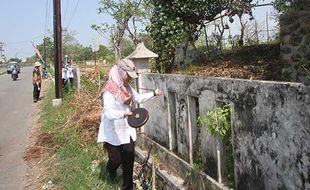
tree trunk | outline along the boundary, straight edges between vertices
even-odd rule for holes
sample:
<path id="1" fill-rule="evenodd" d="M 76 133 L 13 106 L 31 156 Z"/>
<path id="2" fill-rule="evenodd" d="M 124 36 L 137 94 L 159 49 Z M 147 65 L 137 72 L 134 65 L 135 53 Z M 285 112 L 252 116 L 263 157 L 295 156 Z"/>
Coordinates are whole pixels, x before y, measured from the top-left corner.
<path id="1" fill-rule="evenodd" d="M 116 46 L 115 45 L 114 51 L 115 49 L 115 64 L 116 64 L 120 61 L 121 57 L 121 51 L 120 47 Z"/>
<path id="2" fill-rule="evenodd" d="M 241 32 L 239 40 L 239 42 L 238 42 L 240 47 L 243 47 L 244 43 L 244 33 L 245 27 L 247 23 L 248 22 L 243 22 L 242 19 L 242 15 L 240 15 L 239 17 L 238 15 L 241 27 Z"/>

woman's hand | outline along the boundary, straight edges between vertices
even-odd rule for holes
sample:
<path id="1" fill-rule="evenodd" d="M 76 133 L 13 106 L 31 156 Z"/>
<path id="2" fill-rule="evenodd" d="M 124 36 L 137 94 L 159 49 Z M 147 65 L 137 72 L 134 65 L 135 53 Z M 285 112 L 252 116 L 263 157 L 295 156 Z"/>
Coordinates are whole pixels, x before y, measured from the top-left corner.
<path id="1" fill-rule="evenodd" d="M 155 91 L 154 89 L 154 96 L 160 96 L 162 93 L 160 89 L 156 89 Z"/>
<path id="2" fill-rule="evenodd" d="M 124 118 L 127 118 L 132 115 L 132 112 L 126 111 L 124 114 Z"/>

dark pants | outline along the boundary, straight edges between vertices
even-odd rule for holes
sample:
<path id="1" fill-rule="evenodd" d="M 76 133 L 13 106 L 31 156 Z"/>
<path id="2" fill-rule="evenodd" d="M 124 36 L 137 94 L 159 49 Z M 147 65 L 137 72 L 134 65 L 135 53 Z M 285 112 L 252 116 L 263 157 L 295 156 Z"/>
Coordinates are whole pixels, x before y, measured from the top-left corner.
<path id="1" fill-rule="evenodd" d="M 65 86 L 68 80 L 66 79 L 62 79 L 62 83 L 64 87 Z"/>
<path id="2" fill-rule="evenodd" d="M 70 84 L 72 88 L 73 86 L 73 79 L 75 78 L 69 78 Z"/>
<path id="3" fill-rule="evenodd" d="M 135 156 L 134 151 L 134 143 L 132 139 L 130 139 L 130 143 L 129 144 L 125 144 L 118 146 L 114 146 L 108 143 L 105 143 L 104 145 L 108 153 L 108 157 L 109 159 L 107 165 L 107 169 L 110 175 L 115 175 L 117 168 L 121 165 L 122 165 L 123 173 L 123 179 L 122 190 L 131 190 L 133 187 L 133 176 L 134 156 Z"/>
<path id="4" fill-rule="evenodd" d="M 39 99 L 40 94 L 40 90 L 37 89 L 40 88 L 41 90 L 41 83 L 38 84 L 40 85 L 34 84 L 33 85 L 33 99 L 34 101 L 38 101 Z"/>

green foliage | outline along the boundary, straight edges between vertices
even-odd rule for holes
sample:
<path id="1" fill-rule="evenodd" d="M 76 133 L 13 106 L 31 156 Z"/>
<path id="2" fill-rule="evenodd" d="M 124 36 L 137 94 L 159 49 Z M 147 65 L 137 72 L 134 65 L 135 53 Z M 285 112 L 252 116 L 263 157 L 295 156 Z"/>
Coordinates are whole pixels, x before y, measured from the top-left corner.
<path id="1" fill-rule="evenodd" d="M 78 42 L 75 38 L 75 33 L 71 31 L 66 31 L 64 36 L 63 45 L 63 55 L 69 55 L 71 59 L 72 59 L 75 61 L 82 62 L 88 60 L 94 60 L 95 58 L 98 59 L 95 55 L 90 46 L 86 47 L 85 47 L 78 43 Z M 100 47 L 103 48 L 106 46 L 99 46 L 99 50 L 96 55 L 97 57 L 98 52 L 100 52 L 100 56 L 106 56 L 107 51 L 100 51 Z"/>
<path id="2" fill-rule="evenodd" d="M 84 48 L 82 45 L 78 44 L 67 44 L 67 45 L 63 47 L 63 58 L 65 55 L 69 55 L 70 59 L 71 59 L 75 61 L 89 60 L 89 57 L 81 57 L 82 52 L 83 54 Z"/>
<path id="3" fill-rule="evenodd" d="M 185 173 L 185 177 L 187 180 L 191 178 L 192 176 L 192 171 L 186 171 Z"/>
<path id="4" fill-rule="evenodd" d="M 95 84 L 90 81 L 85 77 L 82 76 L 81 79 L 81 85 L 83 89 L 89 92 L 94 95 L 97 93 L 98 89 L 99 88 L 95 85 L 97 84 Z"/>
<path id="5" fill-rule="evenodd" d="M 203 168 L 202 163 L 194 163 L 193 166 L 193 168 L 197 170 L 201 170 Z"/>
<path id="6" fill-rule="evenodd" d="M 96 84 L 98 84 L 98 89 L 102 88 L 102 84 L 107 80 L 106 75 L 105 69 L 104 68 L 100 68 L 97 76 L 96 77 Z"/>
<path id="7" fill-rule="evenodd" d="M 132 40 L 135 45 L 139 43 L 141 40 L 137 31 L 140 25 L 142 26 L 144 25 L 143 21 L 145 20 L 147 16 L 145 7 L 143 1 L 127 0 L 129 1 L 118 1 L 118 2 L 111 0 L 100 0 L 99 2 L 100 6 L 97 13 L 101 14 L 105 13 L 109 15 L 113 18 L 115 22 L 114 24 L 102 23 L 99 25 L 94 24 L 90 27 L 98 32 L 101 36 L 105 37 L 109 36 L 112 43 L 115 51 L 116 57 L 120 58 L 121 51 L 120 51 L 122 43 L 123 38 L 126 34 L 124 33 L 127 32 L 127 34 Z"/>
<path id="8" fill-rule="evenodd" d="M 93 53 L 91 47 L 85 47 L 81 49 L 79 55 L 77 56 L 77 60 L 79 61 L 92 60 L 93 58 Z"/>
<path id="9" fill-rule="evenodd" d="M 51 75 L 53 78 L 55 74 L 54 67 L 49 67 L 47 70 L 48 73 L 51 74 Z"/>
<path id="10" fill-rule="evenodd" d="M 225 148 L 225 162 L 226 164 L 225 173 L 228 180 L 227 183 L 228 187 L 233 188 L 235 187 L 234 174 L 234 161 L 232 144 L 231 137 L 231 130 L 230 117 L 231 111 L 230 104 L 226 104 L 222 107 L 218 107 L 216 108 L 212 111 L 207 112 L 205 116 L 200 116 L 198 119 L 199 124 L 202 126 L 206 124 L 208 125 L 208 129 L 210 134 L 221 138 L 223 144 Z"/>
<path id="11" fill-rule="evenodd" d="M 101 6 L 98 10 L 99 13 L 106 13 L 111 15 L 117 21 L 125 20 L 129 20 L 132 16 L 141 17 L 145 15 L 145 13 L 142 8 L 141 10 L 139 7 L 140 5 L 140 1 L 121 1 L 117 2 L 112 0 L 102 0 L 99 2 Z"/>
<path id="12" fill-rule="evenodd" d="M 227 135 L 230 130 L 231 125 L 230 124 L 230 106 L 231 105 L 227 104 L 222 107 L 218 107 L 216 108 L 212 111 L 208 111 L 205 116 L 200 116 L 198 119 L 199 124 L 202 126 L 206 124 L 208 125 L 208 129 L 211 135 L 213 135 L 221 137 L 222 139 Z"/>
<path id="13" fill-rule="evenodd" d="M 37 47 L 44 59 L 48 66 L 52 63 L 54 62 L 54 44 L 53 40 L 49 37 L 45 37 L 43 40 L 43 42 L 41 44 L 37 45 Z M 39 58 L 36 54 L 34 55 L 35 61 L 39 60 Z M 44 44 L 45 42 L 45 45 Z M 45 50 L 44 48 L 45 47 Z"/>
<path id="14" fill-rule="evenodd" d="M 309 10 L 310 6 L 310 2 L 307 0 L 275 0 L 274 4 L 276 9 L 280 12 L 285 13 L 297 11 L 304 10 Z"/>
<path id="15" fill-rule="evenodd" d="M 155 166 L 159 166 L 160 162 L 160 159 L 157 154 L 151 154 L 152 162 L 153 162 Z"/>
<path id="16" fill-rule="evenodd" d="M 182 42 L 182 40 L 184 37 L 184 32 L 183 23 L 179 17 L 175 19 L 173 18 L 167 18 L 172 15 L 167 15 L 163 13 L 160 6 L 155 8 L 155 15 L 158 14 L 158 17 L 154 16 L 151 21 L 152 23 L 149 29 L 149 31 L 153 40 L 154 46 L 154 51 L 158 54 L 158 58 L 155 64 L 155 69 L 162 73 L 168 73 L 172 71 L 174 61 L 174 57 L 175 47 Z"/>
<path id="17" fill-rule="evenodd" d="M 129 39 L 125 38 L 123 38 L 121 46 L 122 48 L 122 58 L 124 58 L 131 54 L 135 49 L 135 47 L 133 43 Z"/>
<path id="18" fill-rule="evenodd" d="M 102 78 L 106 75 L 104 68 L 101 68 L 99 71 L 99 77 Z"/>
<path id="19" fill-rule="evenodd" d="M 310 81 L 310 60 L 304 59 L 300 59 L 296 64 L 296 66 L 294 66 L 298 69 L 296 70 L 301 70 L 302 73 L 304 73 L 305 77 L 306 80 Z"/>
<path id="20" fill-rule="evenodd" d="M 198 1 L 200 0 L 190 1 L 176 0 L 172 1 L 160 0 L 150 0 L 154 8 L 151 20 L 151 24 L 148 28 L 154 43 L 154 50 L 159 56 L 155 64 L 155 68 L 162 73 L 170 73 L 172 70 L 174 62 L 175 54 L 174 54 L 176 46 L 185 41 L 193 44 L 197 40 L 205 21 L 213 21 L 218 14 L 225 10 L 229 11 L 229 16 L 246 13 L 250 14 L 249 6 L 250 0 L 235 1 L 225 0 L 215 0 Z"/>
<path id="21" fill-rule="evenodd" d="M 105 46 L 101 45 L 99 45 L 99 50 L 95 53 L 97 53 L 97 59 L 103 59 L 107 61 L 109 63 L 113 63 L 114 61 L 114 56 L 113 51 L 109 48 Z"/>
<path id="22" fill-rule="evenodd" d="M 74 92 L 69 90 L 64 92 L 64 97 L 62 105 L 58 107 L 53 107 L 51 103 L 54 96 L 54 89 L 51 85 L 43 101 L 41 119 L 43 127 L 43 131 L 52 135 L 52 139 L 47 146 L 50 146 L 47 150 L 54 150 L 53 154 L 55 155 L 52 159 L 43 160 L 46 161 L 47 172 L 51 172 L 46 175 L 46 181 L 52 180 L 55 185 L 60 189 L 74 189 L 78 190 L 87 189 L 109 189 L 114 190 L 118 189 L 117 184 L 112 184 L 106 180 L 108 175 L 104 167 L 99 167 L 99 162 L 106 162 L 107 157 L 101 145 L 99 149 L 97 143 L 93 142 L 86 142 L 82 140 L 85 135 L 81 129 L 71 123 L 71 118 L 74 113 L 74 109 L 71 104 L 71 102 L 74 98 Z"/>
<path id="23" fill-rule="evenodd" d="M 68 91 L 64 91 L 63 94 L 64 99 L 63 104 L 59 107 L 53 107 L 51 104 L 52 100 L 54 97 L 54 88 L 50 88 L 47 94 L 47 101 L 44 101 L 42 112 L 42 118 L 43 126 L 43 131 L 46 132 L 50 133 L 55 127 L 59 126 L 69 119 L 69 115 L 74 111 L 71 106 L 68 105 L 68 100 L 72 99 L 73 95 L 74 95 L 72 92 Z"/>
<path id="24" fill-rule="evenodd" d="M 7 61 L 10 62 L 16 62 L 21 63 L 22 60 L 18 58 L 11 58 Z"/>
<path id="25" fill-rule="evenodd" d="M 91 47 L 85 47 L 78 43 L 76 39 L 74 38 L 74 34 L 72 33 L 66 33 L 65 37 L 66 41 L 66 42 L 63 46 L 63 56 L 65 55 L 69 55 L 72 60 L 76 62 L 82 62 L 88 60 L 94 60 L 95 56 L 93 52 Z M 48 37 L 46 37 L 41 44 L 37 45 L 37 47 L 43 57 L 45 52 L 46 62 L 48 66 L 49 65 L 54 63 L 54 47 L 52 39 Z M 99 50 L 97 53 L 98 58 L 106 59 L 109 62 L 113 62 L 111 61 L 115 58 L 113 56 L 113 52 L 105 46 L 101 45 L 99 46 Z M 37 55 L 33 55 L 32 61 L 36 61 L 39 59 Z M 44 50 L 44 41 L 45 43 L 45 51 Z"/>

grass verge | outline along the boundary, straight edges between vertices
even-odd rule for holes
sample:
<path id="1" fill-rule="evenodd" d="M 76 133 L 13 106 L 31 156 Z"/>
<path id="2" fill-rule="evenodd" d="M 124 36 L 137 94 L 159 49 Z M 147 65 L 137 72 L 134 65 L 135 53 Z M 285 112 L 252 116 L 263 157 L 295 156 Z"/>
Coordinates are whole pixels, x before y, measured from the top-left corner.
<path id="1" fill-rule="evenodd" d="M 107 181 L 107 174 L 105 167 L 107 156 L 101 144 L 99 146 L 96 142 L 96 139 L 86 140 L 83 138 L 88 131 L 82 127 L 74 119 L 80 112 L 78 107 L 75 107 L 72 103 L 77 97 L 74 90 L 67 88 L 63 90 L 63 101 L 60 107 L 53 107 L 51 102 L 54 97 L 54 89 L 51 85 L 43 101 L 41 116 L 40 120 L 42 124 L 42 132 L 51 136 L 50 140 L 46 141 L 45 144 L 50 152 L 49 157 L 45 161 L 48 173 L 45 176 L 45 183 L 51 182 L 56 189 L 80 190 L 85 189 L 89 190 L 104 189 L 118 189 L 117 185 Z M 89 90 L 86 84 L 82 90 L 93 91 L 91 86 Z"/>

